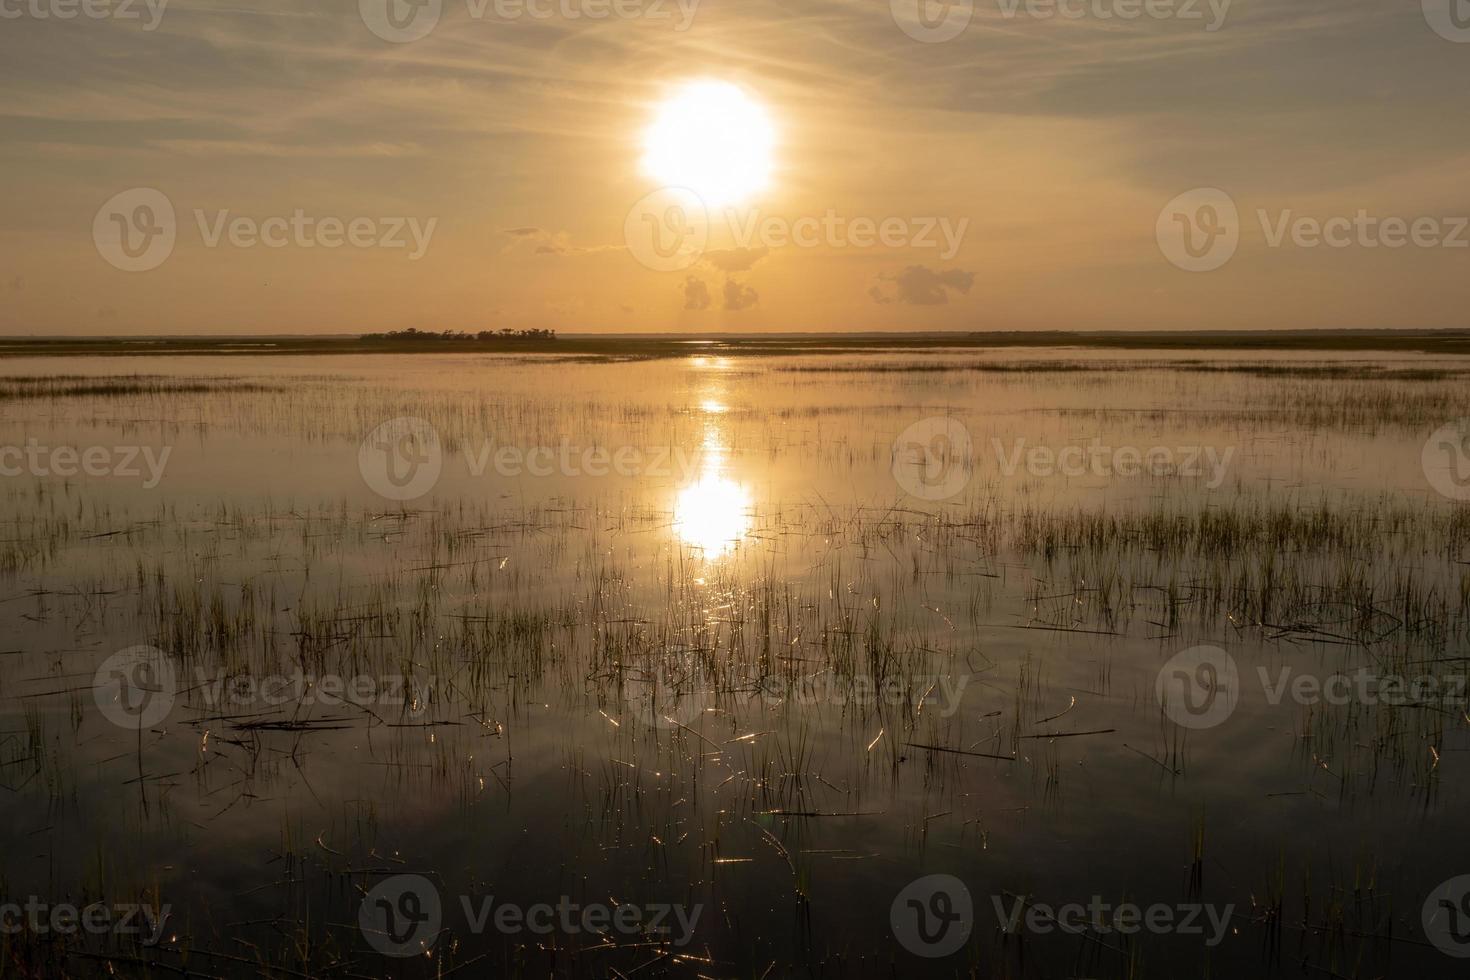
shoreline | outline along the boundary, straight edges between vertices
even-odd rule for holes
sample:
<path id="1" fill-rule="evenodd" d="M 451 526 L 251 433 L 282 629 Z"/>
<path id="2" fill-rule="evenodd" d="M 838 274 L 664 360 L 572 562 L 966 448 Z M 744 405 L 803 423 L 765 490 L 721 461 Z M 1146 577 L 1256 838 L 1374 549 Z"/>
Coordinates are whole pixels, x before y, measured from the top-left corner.
<path id="1" fill-rule="evenodd" d="M 660 358 L 702 353 L 729 356 L 765 356 L 939 349 L 972 350 L 1021 348 L 1123 350 L 1176 350 L 1342 351 L 1470 354 L 1470 330 L 1434 331 L 1009 332 L 894 334 L 600 335 L 567 335 L 545 340 L 449 340 L 403 343 L 366 340 L 358 336 L 191 337 L 59 337 L 0 339 L 0 358 L 87 356 L 206 356 L 476 353 Z"/>

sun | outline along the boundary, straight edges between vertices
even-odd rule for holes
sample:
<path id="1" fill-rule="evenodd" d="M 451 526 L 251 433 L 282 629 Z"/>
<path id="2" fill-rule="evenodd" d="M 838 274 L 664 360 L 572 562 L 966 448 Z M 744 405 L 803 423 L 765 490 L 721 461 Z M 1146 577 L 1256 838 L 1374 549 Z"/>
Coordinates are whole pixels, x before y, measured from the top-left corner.
<path id="1" fill-rule="evenodd" d="M 727 81 L 699 80 L 682 85 L 659 106 L 654 121 L 644 134 L 643 172 L 665 187 L 685 187 L 699 196 L 708 207 L 718 207 L 742 203 L 769 186 L 773 168 L 775 131 L 764 108 L 741 88 Z"/>

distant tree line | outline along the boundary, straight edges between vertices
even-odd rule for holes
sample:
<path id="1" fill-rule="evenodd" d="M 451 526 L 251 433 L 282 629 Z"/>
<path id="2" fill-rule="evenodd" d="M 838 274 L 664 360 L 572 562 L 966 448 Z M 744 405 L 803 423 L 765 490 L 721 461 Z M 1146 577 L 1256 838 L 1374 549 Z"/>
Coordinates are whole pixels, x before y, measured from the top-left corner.
<path id="1" fill-rule="evenodd" d="M 506 328 L 495 331 L 481 331 L 476 333 L 448 330 L 442 332 L 422 331 L 415 328 L 409 328 L 404 330 L 364 334 L 360 339 L 365 342 L 396 344 L 473 343 L 492 344 L 521 341 L 554 341 L 557 337 L 554 329 L 531 329 L 517 330 Z"/>

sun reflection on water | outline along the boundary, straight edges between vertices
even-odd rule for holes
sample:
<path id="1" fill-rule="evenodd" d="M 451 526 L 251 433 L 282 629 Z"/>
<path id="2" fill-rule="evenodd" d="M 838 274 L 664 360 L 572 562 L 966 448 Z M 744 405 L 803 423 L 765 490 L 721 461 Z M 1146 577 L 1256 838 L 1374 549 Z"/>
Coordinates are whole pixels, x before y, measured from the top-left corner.
<path id="1" fill-rule="evenodd" d="M 680 541 L 703 552 L 704 559 L 713 560 L 729 554 L 749 532 L 751 521 L 751 501 L 749 491 L 726 473 L 728 454 L 718 420 L 729 408 L 720 396 L 719 381 L 713 380 L 698 403 L 706 419 L 705 435 L 701 449 L 698 478 L 678 492 L 674 508 L 674 531 Z M 723 358 L 713 359 L 698 357 L 692 359 L 695 369 L 723 369 Z"/>
<path id="2" fill-rule="evenodd" d="M 680 491 L 675 504 L 675 532 L 684 543 L 702 550 L 707 560 L 721 557 L 731 551 L 748 532 L 750 524 L 749 495 L 742 486 L 716 472 L 703 472 L 698 481 Z"/>

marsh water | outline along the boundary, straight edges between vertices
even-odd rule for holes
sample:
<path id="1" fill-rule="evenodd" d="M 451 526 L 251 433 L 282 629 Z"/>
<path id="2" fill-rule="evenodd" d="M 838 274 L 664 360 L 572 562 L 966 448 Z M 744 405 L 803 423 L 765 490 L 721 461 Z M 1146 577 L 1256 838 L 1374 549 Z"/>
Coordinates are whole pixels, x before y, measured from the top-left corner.
<path id="1" fill-rule="evenodd" d="M 1470 943 L 1455 877 L 1469 873 L 1466 692 L 1470 493 L 1432 465 L 1434 432 L 1470 414 L 1469 360 L 1409 355 L 897 350 L 744 357 L 692 345 L 688 356 L 649 358 L 410 354 L 325 357 L 12 358 L 0 374 L 0 561 L 1 897 L 16 902 L 149 906 L 141 933 L 26 928 L 7 934 L 5 971 L 20 976 L 561 976 L 1406 977 L 1458 975 Z M 1046 918 L 1069 903 L 1090 909 L 1068 929 Z M 1125 905 L 1158 911 L 1148 927 L 1127 929 Z"/>

